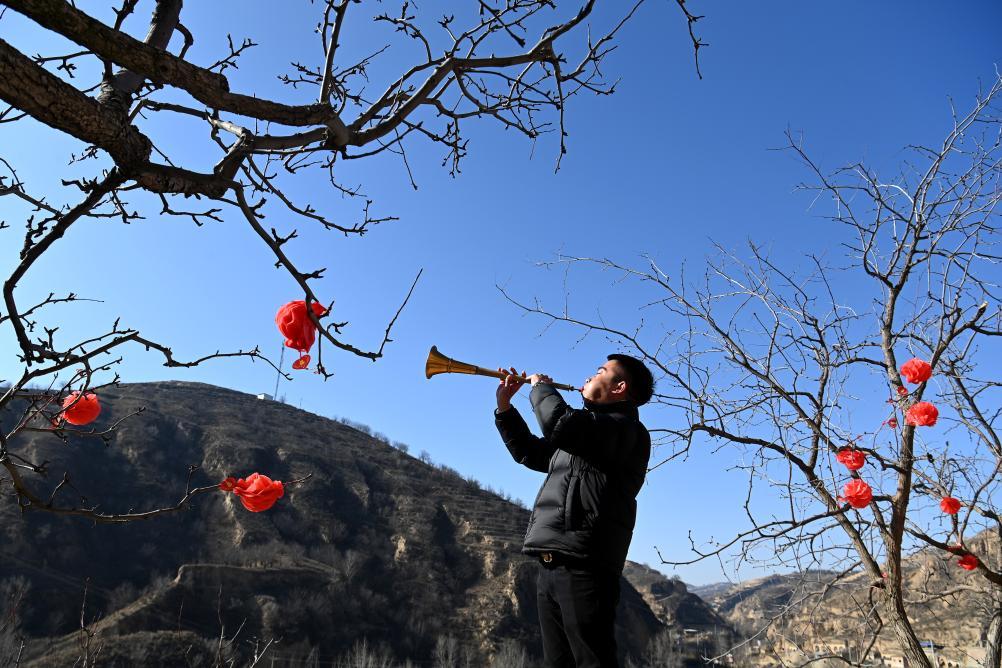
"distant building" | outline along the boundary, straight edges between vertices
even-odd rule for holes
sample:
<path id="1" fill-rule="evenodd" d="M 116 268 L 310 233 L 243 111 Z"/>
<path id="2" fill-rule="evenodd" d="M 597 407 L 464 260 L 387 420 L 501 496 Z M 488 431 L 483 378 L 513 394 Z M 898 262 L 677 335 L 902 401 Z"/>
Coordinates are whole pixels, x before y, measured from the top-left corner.
<path id="1" fill-rule="evenodd" d="M 813 647 L 815 656 L 822 656 L 832 654 L 841 654 L 849 652 L 849 641 L 843 640 L 833 637 L 828 638 L 820 638 L 814 641 Z"/>
<path id="2" fill-rule="evenodd" d="M 890 668 L 908 668 L 909 663 L 905 657 L 903 656 L 891 654 L 885 654 L 883 658 L 886 664 Z"/>
<path id="3" fill-rule="evenodd" d="M 256 395 L 256 398 L 260 400 L 273 400 L 273 396 L 269 394 L 265 393 L 261 393 Z"/>

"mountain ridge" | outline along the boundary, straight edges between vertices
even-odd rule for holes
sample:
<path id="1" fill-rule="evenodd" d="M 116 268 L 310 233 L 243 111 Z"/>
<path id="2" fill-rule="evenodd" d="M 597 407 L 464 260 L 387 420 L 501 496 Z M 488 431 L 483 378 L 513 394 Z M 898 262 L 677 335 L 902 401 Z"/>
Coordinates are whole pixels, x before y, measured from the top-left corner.
<path id="1" fill-rule="evenodd" d="M 530 664 L 540 645 L 534 595 L 535 562 L 519 553 L 529 511 L 459 476 L 446 466 L 435 467 L 351 426 L 274 401 L 207 384 L 165 381 L 106 388 L 101 395 L 104 411 L 94 427 L 105 429 L 118 417 L 143 409 L 141 414 L 122 423 L 107 447 L 94 439 L 72 439 L 65 445 L 47 433 L 28 434 L 18 451 L 37 461 L 48 460 L 51 472 L 72 471 L 75 492 L 109 511 L 124 511 L 140 500 L 152 506 L 174 505 L 183 493 L 189 465 L 195 465 L 193 487 L 256 471 L 284 481 L 314 473 L 306 484 L 287 487 L 285 497 L 266 513 L 247 513 L 232 494 L 212 493 L 194 498 L 190 510 L 149 521 L 110 527 L 34 512 L 19 517 L 13 503 L 0 507 L 5 557 L 1 581 L 26 583 L 31 590 L 20 613 L 20 630 L 30 638 L 28 655 L 33 661 L 69 659 L 78 648 L 82 592 L 70 580 L 50 575 L 70 573 L 89 578 L 90 626 L 111 657 L 141 656 L 151 666 L 148 647 L 158 646 L 166 664 L 184 655 L 195 665 L 214 654 L 221 629 L 242 628 L 243 638 L 229 650 L 245 657 L 254 651 L 249 638 L 278 641 L 271 652 L 291 661 L 332 660 L 363 639 L 399 660 L 429 661 L 443 642 L 456 644 L 470 660 L 484 662 L 512 643 L 527 650 Z M 647 643 L 665 627 L 640 592 L 624 579 L 617 632 L 623 652 L 640 657 Z M 61 490 L 59 500 L 70 503 L 69 490 Z"/>

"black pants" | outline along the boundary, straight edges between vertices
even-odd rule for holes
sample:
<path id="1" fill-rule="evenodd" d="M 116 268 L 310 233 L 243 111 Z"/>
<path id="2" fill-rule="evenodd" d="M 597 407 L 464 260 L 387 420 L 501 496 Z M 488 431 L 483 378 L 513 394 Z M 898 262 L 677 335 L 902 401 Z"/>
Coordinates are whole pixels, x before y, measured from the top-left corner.
<path id="1" fill-rule="evenodd" d="M 541 565 L 537 580 L 537 599 L 545 662 L 547 668 L 618 668 L 615 628 L 616 609 L 620 594 L 620 575 L 614 572 L 561 565 Z"/>

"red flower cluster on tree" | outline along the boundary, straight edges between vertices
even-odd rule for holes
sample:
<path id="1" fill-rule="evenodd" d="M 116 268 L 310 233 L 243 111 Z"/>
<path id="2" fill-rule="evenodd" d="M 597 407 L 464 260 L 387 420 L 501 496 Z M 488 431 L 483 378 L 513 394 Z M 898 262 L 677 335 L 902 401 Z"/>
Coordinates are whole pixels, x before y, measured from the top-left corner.
<path id="1" fill-rule="evenodd" d="M 932 403 L 923 401 L 916 403 L 909 408 L 906 413 L 906 424 L 914 426 L 934 426 L 938 418 L 938 410 Z"/>
<path id="2" fill-rule="evenodd" d="M 947 514 L 954 515 L 958 513 L 962 504 L 956 498 L 950 497 L 944 497 L 940 503 L 940 507 L 943 512 Z"/>
<path id="3" fill-rule="evenodd" d="M 270 509 L 278 499 L 284 495 L 284 488 L 281 481 L 273 480 L 256 472 L 245 478 L 237 479 L 229 477 L 222 481 L 219 486 L 222 491 L 231 491 L 238 496 L 246 509 L 253 512 L 259 512 Z"/>
<path id="4" fill-rule="evenodd" d="M 276 315 L 275 321 L 280 331 L 286 338 L 285 345 L 300 352 L 301 356 L 291 366 L 297 370 L 307 368 L 311 357 L 307 354 L 314 343 L 317 331 L 316 326 L 308 316 L 304 300 L 296 300 L 288 303 L 281 307 Z M 318 318 L 326 314 L 327 310 L 317 302 L 311 302 L 311 309 Z"/>
<path id="5" fill-rule="evenodd" d="M 925 382 L 931 377 L 932 373 L 931 365 L 927 362 L 917 358 L 913 358 L 905 363 L 900 370 L 901 374 L 906 378 L 909 383 L 918 384 Z"/>
<path id="6" fill-rule="evenodd" d="M 853 479 L 844 486 L 841 499 L 847 502 L 854 508 L 861 509 L 869 505 L 873 497 L 872 489 L 866 482 L 860 479 Z"/>
<path id="7" fill-rule="evenodd" d="M 846 466 L 849 471 L 856 471 L 860 469 L 865 465 L 866 459 L 865 453 L 859 450 L 848 448 L 843 448 L 838 451 L 836 457 L 837 461 Z"/>
<path id="8" fill-rule="evenodd" d="M 971 571 L 975 570 L 978 566 L 979 562 L 978 558 L 974 554 L 967 553 L 958 560 L 957 565 L 966 570 Z"/>
<path id="9" fill-rule="evenodd" d="M 74 392 L 65 398 L 62 404 L 63 409 L 62 416 L 68 423 L 79 426 L 88 424 L 97 418 L 101 411 L 100 403 L 96 394 L 92 393 L 86 393 L 82 395 L 78 392 Z"/>
<path id="10" fill-rule="evenodd" d="M 892 417 L 887 420 L 885 424 L 891 428 L 897 428 L 898 426 L 898 421 L 896 417 Z"/>

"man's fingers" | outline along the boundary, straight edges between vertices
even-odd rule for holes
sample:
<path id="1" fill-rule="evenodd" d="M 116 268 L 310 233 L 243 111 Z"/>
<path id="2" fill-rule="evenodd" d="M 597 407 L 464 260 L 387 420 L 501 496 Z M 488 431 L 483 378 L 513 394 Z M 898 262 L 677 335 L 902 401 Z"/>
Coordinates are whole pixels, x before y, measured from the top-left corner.
<path id="1" fill-rule="evenodd" d="M 498 372 L 502 375 L 499 380 L 499 385 L 509 392 L 513 394 L 518 391 L 521 386 L 528 381 L 525 370 L 520 376 L 515 366 L 508 369 L 498 367 Z"/>

